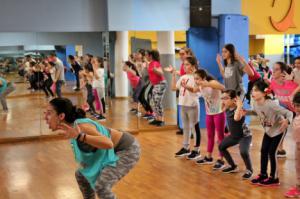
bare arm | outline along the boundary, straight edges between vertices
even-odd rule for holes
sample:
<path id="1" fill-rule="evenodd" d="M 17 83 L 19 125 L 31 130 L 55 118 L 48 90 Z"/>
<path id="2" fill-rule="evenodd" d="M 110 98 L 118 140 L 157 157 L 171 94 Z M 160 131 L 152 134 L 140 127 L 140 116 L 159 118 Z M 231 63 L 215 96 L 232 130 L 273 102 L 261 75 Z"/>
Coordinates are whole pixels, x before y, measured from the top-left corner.
<path id="1" fill-rule="evenodd" d="M 171 86 L 172 90 L 173 91 L 179 90 L 176 88 L 176 82 L 177 84 L 176 79 L 176 71 L 173 71 L 172 76 L 172 88 Z"/>
<path id="2" fill-rule="evenodd" d="M 211 88 L 223 91 L 225 88 L 225 86 L 219 82 L 215 80 L 211 80 L 211 81 L 206 82 L 202 82 L 204 83 L 200 86 L 205 87 L 211 87 Z"/>
<path id="3" fill-rule="evenodd" d="M 101 134 L 102 133 L 97 131 L 95 126 L 90 124 L 84 123 L 78 125 L 81 131 L 81 132 L 86 134 L 85 138 L 84 143 L 86 143 L 100 149 L 108 149 L 115 148 L 111 139 Z M 83 136 L 82 135 L 80 141 L 83 141 Z"/>
<path id="4" fill-rule="evenodd" d="M 221 62 L 221 57 L 218 53 L 217 56 L 216 60 L 221 74 L 224 79 L 224 75 L 225 71 L 223 66 Z"/>
<path id="5" fill-rule="evenodd" d="M 161 76 L 163 76 L 163 71 L 161 67 L 158 68 L 154 67 L 153 72 Z"/>

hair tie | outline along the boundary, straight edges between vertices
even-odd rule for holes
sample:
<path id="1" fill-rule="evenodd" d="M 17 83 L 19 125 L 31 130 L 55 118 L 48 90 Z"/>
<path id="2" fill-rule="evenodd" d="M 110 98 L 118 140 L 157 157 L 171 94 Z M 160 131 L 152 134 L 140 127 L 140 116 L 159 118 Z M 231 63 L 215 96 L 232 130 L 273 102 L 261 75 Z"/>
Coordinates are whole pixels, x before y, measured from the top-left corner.
<path id="1" fill-rule="evenodd" d="M 264 91 L 267 95 L 272 93 L 272 89 L 269 87 L 267 88 L 265 88 Z"/>

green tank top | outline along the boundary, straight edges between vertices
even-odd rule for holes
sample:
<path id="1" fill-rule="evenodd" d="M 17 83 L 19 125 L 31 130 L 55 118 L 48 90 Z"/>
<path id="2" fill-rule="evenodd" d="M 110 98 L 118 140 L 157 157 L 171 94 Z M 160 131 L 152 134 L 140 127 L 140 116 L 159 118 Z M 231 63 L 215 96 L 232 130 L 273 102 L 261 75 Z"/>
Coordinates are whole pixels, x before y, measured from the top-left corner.
<path id="1" fill-rule="evenodd" d="M 2 83 L 2 85 L 0 87 L 0 94 L 4 92 L 6 90 L 7 86 L 7 81 L 3 78 L 0 77 L 0 79 Z"/>
<path id="2" fill-rule="evenodd" d="M 96 152 L 82 152 L 78 146 L 76 139 L 71 139 L 71 143 L 75 157 L 75 159 L 81 166 L 81 168 L 79 168 L 79 172 L 85 177 L 90 184 L 93 189 L 95 189 L 95 184 L 98 177 L 101 173 L 102 170 L 107 166 L 111 166 L 115 167 L 117 162 L 119 158 L 117 156 L 114 151 L 114 149 L 99 149 L 98 148 Z M 83 119 L 77 119 L 74 124 L 76 125 L 82 123 L 87 123 L 92 124 L 97 127 L 96 128 L 98 132 L 107 137 L 110 138 L 110 134 L 108 130 L 103 126 L 96 122 L 90 119 L 86 118 Z"/>

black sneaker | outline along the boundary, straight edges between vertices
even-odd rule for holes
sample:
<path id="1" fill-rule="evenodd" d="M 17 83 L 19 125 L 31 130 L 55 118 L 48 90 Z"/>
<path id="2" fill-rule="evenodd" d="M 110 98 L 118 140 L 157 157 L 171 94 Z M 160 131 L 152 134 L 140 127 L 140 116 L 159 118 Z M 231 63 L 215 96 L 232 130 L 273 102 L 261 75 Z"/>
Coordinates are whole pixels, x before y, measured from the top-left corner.
<path id="1" fill-rule="evenodd" d="M 137 112 L 137 109 L 133 108 L 129 111 L 135 113 Z"/>
<path id="2" fill-rule="evenodd" d="M 183 157 L 189 155 L 190 155 L 190 150 L 188 149 L 183 148 L 181 149 L 176 153 L 175 152 L 175 157 Z"/>
<path id="3" fill-rule="evenodd" d="M 195 160 L 201 157 L 200 153 L 197 151 L 193 150 L 190 155 L 187 156 L 187 159 L 191 160 Z"/>
<path id="4" fill-rule="evenodd" d="M 105 121 L 107 119 L 102 115 L 96 115 L 95 118 L 100 121 Z"/>
<path id="5" fill-rule="evenodd" d="M 252 177 L 253 173 L 253 172 L 249 170 L 245 170 L 247 171 L 243 174 L 242 178 L 245 179 L 250 179 Z"/>
<path id="6" fill-rule="evenodd" d="M 222 172 L 225 173 L 235 173 L 239 171 L 238 167 L 235 165 L 234 167 L 230 166 L 228 166 L 228 167 L 223 169 Z"/>
<path id="7" fill-rule="evenodd" d="M 225 164 L 226 163 L 222 160 L 217 160 L 214 166 L 213 165 L 213 170 L 219 170 L 224 168 Z"/>
<path id="8" fill-rule="evenodd" d="M 157 121 L 155 125 L 159 127 L 166 125 L 165 124 L 165 122 L 163 121 Z"/>
<path id="9" fill-rule="evenodd" d="M 280 185 L 279 178 L 274 179 L 273 177 L 270 177 L 260 182 L 259 185 L 266 186 L 279 186 Z"/>
<path id="10" fill-rule="evenodd" d="M 251 180 L 251 184 L 257 185 L 261 183 L 260 182 L 264 181 L 264 180 L 268 179 L 268 177 L 265 173 L 265 175 L 259 174 L 259 175 L 255 177 L 255 178 Z"/>
<path id="11" fill-rule="evenodd" d="M 203 159 L 197 161 L 196 163 L 202 165 L 209 164 L 213 164 L 213 158 L 211 158 L 213 157 L 209 158 L 205 156 Z"/>
<path id="12" fill-rule="evenodd" d="M 281 158 L 285 158 L 286 156 L 286 151 L 284 150 L 278 150 L 277 153 L 277 157 Z"/>
<path id="13" fill-rule="evenodd" d="M 177 131 L 176 134 L 179 135 L 183 135 L 183 130 L 181 129 Z"/>
<path id="14" fill-rule="evenodd" d="M 151 121 L 148 123 L 151 125 L 156 125 L 161 121 L 159 121 L 155 119 Z"/>

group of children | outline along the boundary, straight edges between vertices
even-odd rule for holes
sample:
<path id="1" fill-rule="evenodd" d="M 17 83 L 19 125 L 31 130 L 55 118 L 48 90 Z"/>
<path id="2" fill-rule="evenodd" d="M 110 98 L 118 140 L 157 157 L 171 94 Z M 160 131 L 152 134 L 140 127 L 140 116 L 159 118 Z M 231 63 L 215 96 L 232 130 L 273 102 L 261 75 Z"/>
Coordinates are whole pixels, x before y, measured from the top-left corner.
<path id="1" fill-rule="evenodd" d="M 246 168 L 245 172 L 242 177 L 244 179 L 251 179 L 251 184 L 263 186 L 275 186 L 279 185 L 277 157 L 284 157 L 286 153 L 282 146 L 283 141 L 290 125 L 294 124 L 292 129 L 296 143 L 296 163 L 298 183 L 296 187 L 292 187 L 285 195 L 288 197 L 295 197 L 300 196 L 300 161 L 298 164 L 300 151 L 300 138 L 298 134 L 300 129 L 300 89 L 298 80 L 299 76 L 298 71 L 300 68 L 300 57 L 295 58 L 295 68 L 292 69 L 282 62 L 275 62 L 272 72 L 272 76 L 266 75 L 262 76 L 257 68 L 250 62 L 246 62 L 244 58 L 237 54 L 234 45 L 228 43 L 222 50 L 222 55 L 217 55 L 216 60 L 218 64 L 220 72 L 224 80 L 224 85 L 219 82 L 202 68 L 198 66 L 198 62 L 193 53 L 187 54 L 187 48 L 181 49 L 180 53 L 185 54 L 182 58 L 183 63 L 180 71 L 176 71 L 173 67 L 167 67 L 165 70 L 173 74 L 172 85 L 172 90 L 179 90 L 179 95 L 178 104 L 181 108 L 181 115 L 183 130 L 183 141 L 182 148 L 174 155 L 177 157 L 184 157 L 195 160 L 197 164 L 213 164 L 213 170 L 222 170 L 223 173 L 235 173 L 239 171 L 238 165 L 235 163 L 228 150 L 232 146 L 239 145 L 240 153 Z M 264 134 L 261 146 L 261 158 L 260 172 L 256 177 L 252 178 L 254 172 L 251 161 L 250 152 L 250 148 L 252 141 L 252 134 L 245 120 L 246 115 L 257 115 L 264 129 Z M 203 98 L 205 103 L 207 136 L 207 153 L 202 159 L 199 151 L 201 136 L 199 128 L 199 97 Z M 215 134 L 217 134 L 219 157 L 214 163 L 212 155 L 215 141 Z M 245 72 L 249 77 L 249 90 L 245 93 L 242 79 Z M 243 108 L 243 101 L 247 98 L 251 104 L 252 109 L 248 110 Z M 193 149 L 190 143 L 191 134 L 195 135 L 195 143 Z M 229 134 L 225 137 L 225 128 L 228 128 Z M 267 166 L 269 162 L 271 167 L 270 172 L 267 171 Z M 229 164 L 225 167 L 225 160 Z M 178 74 L 180 76 L 178 81 L 177 79 Z"/>
<path id="2" fill-rule="evenodd" d="M 156 50 L 146 51 L 141 48 L 138 52 L 133 55 L 131 55 L 129 60 L 124 63 L 123 69 L 126 73 L 129 81 L 133 90 L 132 98 L 133 96 L 134 105 L 131 111 L 139 115 L 138 106 L 139 102 L 143 106 L 145 113 L 142 117 L 148 120 L 150 125 L 161 126 L 165 124 L 164 120 L 163 103 L 163 98 L 167 88 L 167 82 L 164 76 L 164 72 L 160 63 L 160 53 Z"/>

